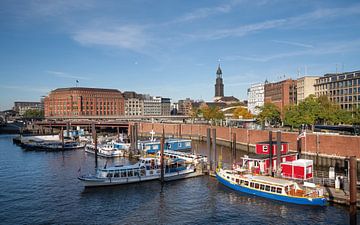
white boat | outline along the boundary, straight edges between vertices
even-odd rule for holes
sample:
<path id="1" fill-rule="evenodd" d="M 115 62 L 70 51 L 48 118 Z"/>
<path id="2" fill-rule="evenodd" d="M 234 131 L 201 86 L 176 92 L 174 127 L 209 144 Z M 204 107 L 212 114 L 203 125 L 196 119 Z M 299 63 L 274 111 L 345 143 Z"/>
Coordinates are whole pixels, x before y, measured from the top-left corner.
<path id="1" fill-rule="evenodd" d="M 84 175 L 77 178 L 82 181 L 85 187 L 104 186 L 125 184 L 134 183 L 152 180 L 160 179 L 161 173 L 159 159 L 151 158 L 141 158 L 136 164 L 124 166 L 125 165 L 114 166 L 106 168 L 101 169 L 97 169 L 96 174 L 92 175 Z M 186 176 L 195 172 L 195 167 L 190 164 L 185 164 L 185 161 L 180 159 L 177 159 L 168 161 L 164 166 L 164 180 L 172 180 L 186 178 Z"/>
<path id="2" fill-rule="evenodd" d="M 110 142 L 106 144 L 99 144 L 97 147 L 97 152 L 98 156 L 107 157 L 111 158 L 114 157 L 124 157 L 126 152 L 126 150 L 124 149 L 117 148 L 116 144 L 112 143 L 114 142 Z M 86 152 L 95 154 L 95 148 L 94 144 L 88 144 L 87 146 L 86 144 L 85 150 Z"/>
<path id="3" fill-rule="evenodd" d="M 280 178 L 275 178 L 268 176 L 254 175 L 246 173 L 244 175 L 242 170 L 230 170 L 218 169 L 216 173 L 217 180 L 221 183 L 230 188 L 236 191 L 271 199 L 291 203 L 303 205 L 309 205 L 324 206 L 327 202 L 325 198 L 323 189 L 316 187 L 315 184 L 305 182 L 302 188 L 298 183 L 293 181 Z"/>
<path id="4" fill-rule="evenodd" d="M 173 150 L 164 150 L 164 156 L 165 158 L 174 159 L 182 159 L 184 160 L 188 163 L 192 163 L 195 165 L 199 164 L 200 163 L 206 163 L 207 161 L 207 157 L 205 156 L 191 153 L 175 151 Z M 159 157 L 161 156 L 161 152 L 159 150 L 156 155 Z"/>

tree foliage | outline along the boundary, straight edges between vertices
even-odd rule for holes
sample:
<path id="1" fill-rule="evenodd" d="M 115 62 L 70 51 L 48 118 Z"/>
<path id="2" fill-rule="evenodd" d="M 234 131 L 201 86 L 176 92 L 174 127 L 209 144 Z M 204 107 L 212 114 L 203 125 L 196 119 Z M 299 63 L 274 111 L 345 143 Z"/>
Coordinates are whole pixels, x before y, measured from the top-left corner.
<path id="1" fill-rule="evenodd" d="M 297 105 L 288 106 L 285 111 L 285 116 L 284 123 L 293 127 L 298 127 L 302 124 L 307 124 L 311 125 L 318 124 L 348 124 L 352 123 L 352 117 L 350 112 L 343 110 L 337 105 L 333 103 L 325 96 L 321 96 L 317 98 L 313 95 L 308 96 L 305 100 L 301 102 Z"/>
<path id="2" fill-rule="evenodd" d="M 26 110 L 23 116 L 25 118 L 43 118 L 44 116 L 44 112 L 43 110 L 33 109 L 29 109 L 27 110 Z"/>
<path id="3" fill-rule="evenodd" d="M 202 106 L 201 106 L 200 110 L 202 114 L 204 119 L 212 122 L 217 120 L 221 120 L 224 119 L 224 114 L 220 109 L 219 107 L 210 107 L 206 105 Z"/>
<path id="4" fill-rule="evenodd" d="M 240 118 L 246 119 L 250 119 L 254 117 L 246 108 L 242 107 L 237 107 L 233 112 L 233 117 L 237 119 Z"/>
<path id="5" fill-rule="evenodd" d="M 260 121 L 261 124 L 267 124 L 276 125 L 280 123 L 281 121 L 280 115 L 280 111 L 278 107 L 275 104 L 271 103 L 266 103 L 262 106 L 257 108 L 261 111 L 260 112 L 257 117 L 258 121 Z"/>

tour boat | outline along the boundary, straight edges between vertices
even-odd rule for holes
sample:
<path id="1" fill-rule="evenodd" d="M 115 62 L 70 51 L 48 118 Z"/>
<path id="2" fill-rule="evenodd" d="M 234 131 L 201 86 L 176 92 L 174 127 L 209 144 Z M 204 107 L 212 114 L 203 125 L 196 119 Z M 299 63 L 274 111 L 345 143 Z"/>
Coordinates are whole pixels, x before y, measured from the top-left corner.
<path id="1" fill-rule="evenodd" d="M 30 140 L 26 142 L 24 142 L 22 143 L 22 147 L 23 147 L 30 150 L 34 150 L 53 151 L 58 151 L 69 150 L 80 149 L 85 147 L 85 145 L 84 143 L 80 143 L 73 141 L 66 141 L 63 143 L 60 141 L 50 141 L 34 140 Z"/>
<path id="2" fill-rule="evenodd" d="M 129 165 L 125 165 L 113 166 L 106 168 L 106 166 L 102 169 L 97 169 L 96 174 L 94 175 L 87 175 L 79 176 L 78 179 L 82 181 L 85 187 L 105 186 L 127 184 L 159 179 L 161 175 L 161 171 L 160 166 L 159 159 L 153 158 L 140 158 L 137 164 Z M 186 178 L 186 176 L 195 172 L 194 166 L 190 164 L 186 164 L 184 160 L 178 159 L 168 161 L 164 166 L 164 180 L 173 180 L 177 179 Z"/>
<path id="3" fill-rule="evenodd" d="M 177 158 L 182 159 L 189 163 L 192 163 L 196 165 L 200 163 L 206 163 L 207 161 L 207 157 L 205 156 L 191 153 L 175 151 L 171 150 L 164 150 L 164 157 L 167 158 L 171 159 L 175 159 Z M 156 157 L 160 157 L 161 155 L 160 151 L 158 151 L 156 155 L 158 156 Z"/>
<path id="4" fill-rule="evenodd" d="M 228 187 L 237 191 L 262 197 L 275 200 L 291 203 L 305 205 L 311 205 L 322 206 L 326 205 L 326 200 L 323 194 L 323 189 L 315 187 L 315 184 L 305 182 L 302 189 L 299 184 L 293 181 L 279 178 L 275 178 L 270 176 L 264 176 L 248 174 L 242 174 L 241 171 L 233 170 L 229 170 L 219 169 L 216 174 L 217 180 L 221 183 Z"/>
<path id="5" fill-rule="evenodd" d="M 98 156 L 107 157 L 111 158 L 114 157 L 124 157 L 126 151 L 124 147 L 118 143 L 108 142 L 110 143 L 104 144 L 99 144 L 97 147 L 97 152 Z M 87 146 L 86 144 L 85 150 L 86 152 L 95 154 L 95 148 L 94 144 L 88 144 Z"/>

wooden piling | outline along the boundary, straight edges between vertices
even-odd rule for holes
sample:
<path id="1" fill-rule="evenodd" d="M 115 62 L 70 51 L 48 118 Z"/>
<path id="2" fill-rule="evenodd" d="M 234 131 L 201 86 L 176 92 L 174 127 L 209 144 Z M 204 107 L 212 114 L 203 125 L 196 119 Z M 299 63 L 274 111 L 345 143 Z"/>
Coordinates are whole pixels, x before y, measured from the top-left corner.
<path id="1" fill-rule="evenodd" d="M 303 139 L 299 138 L 297 140 L 297 148 L 298 158 L 300 159 L 301 158 L 302 144 L 302 140 Z M 299 128 L 299 136 L 301 134 L 301 130 Z"/>
<path id="2" fill-rule="evenodd" d="M 98 143 L 96 130 L 95 123 L 92 123 L 92 137 L 94 142 L 94 146 L 95 160 L 95 168 L 99 167 L 98 166 L 98 157 L 97 153 L 98 153 L 97 147 Z"/>
<path id="3" fill-rule="evenodd" d="M 232 144 L 233 142 L 232 147 L 232 156 L 233 160 L 232 163 L 235 164 L 236 162 L 236 150 L 237 152 L 236 145 L 236 133 L 233 133 L 232 136 Z"/>
<path id="4" fill-rule="evenodd" d="M 61 126 L 60 136 L 62 144 L 62 149 L 64 149 L 64 140 L 63 127 Z"/>
<path id="5" fill-rule="evenodd" d="M 269 131 L 269 175 L 273 176 L 273 148 L 272 135 L 272 131 Z"/>
<path id="6" fill-rule="evenodd" d="M 276 173 L 277 177 L 281 177 L 281 170 L 280 166 L 281 160 L 281 150 L 282 146 L 281 141 L 281 131 L 277 131 L 277 150 L 276 155 L 277 153 L 276 158 Z"/>
<path id="7" fill-rule="evenodd" d="M 356 207 L 357 199 L 357 163 L 356 156 L 351 156 L 349 162 L 350 160 L 350 169 L 349 173 L 350 183 L 349 192 L 350 190 L 350 207 L 349 212 L 350 220 L 350 224 L 357 224 L 357 205 Z"/>
<path id="8" fill-rule="evenodd" d="M 213 144 L 214 159 L 214 166 L 216 171 L 217 167 L 217 156 L 216 141 L 216 130 L 214 127 L 212 130 L 213 137 L 212 140 L 213 141 L 212 146 Z"/>
<path id="9" fill-rule="evenodd" d="M 164 151 L 165 137 L 164 128 L 163 131 L 160 143 L 160 152 L 161 150 L 160 158 L 161 168 L 160 166 L 161 172 L 161 180 L 160 178 L 162 185 L 164 182 L 164 171 L 165 173 L 164 168 Z"/>
<path id="10" fill-rule="evenodd" d="M 209 168 L 210 172 L 212 170 L 212 166 L 211 164 L 212 160 L 211 147 L 211 128 L 207 128 L 207 144 L 208 156 Z"/>

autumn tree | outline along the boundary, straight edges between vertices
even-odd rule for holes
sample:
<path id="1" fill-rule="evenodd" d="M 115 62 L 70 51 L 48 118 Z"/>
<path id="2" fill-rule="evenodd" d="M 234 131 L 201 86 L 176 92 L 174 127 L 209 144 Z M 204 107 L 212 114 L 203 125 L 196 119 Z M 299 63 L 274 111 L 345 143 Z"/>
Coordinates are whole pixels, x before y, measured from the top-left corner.
<path id="1" fill-rule="evenodd" d="M 237 118 L 235 119 L 241 118 L 246 119 L 250 119 L 254 117 L 246 108 L 242 107 L 237 107 L 233 112 L 233 118 Z"/>

